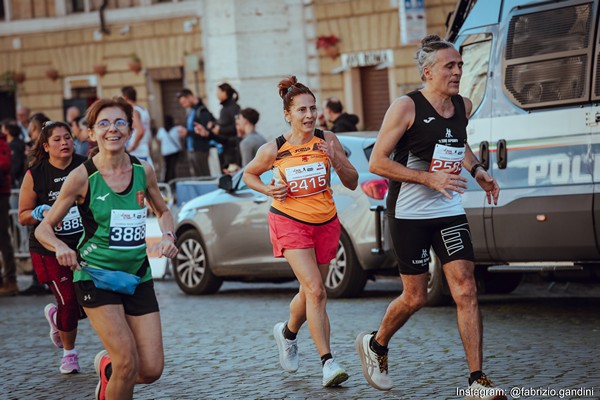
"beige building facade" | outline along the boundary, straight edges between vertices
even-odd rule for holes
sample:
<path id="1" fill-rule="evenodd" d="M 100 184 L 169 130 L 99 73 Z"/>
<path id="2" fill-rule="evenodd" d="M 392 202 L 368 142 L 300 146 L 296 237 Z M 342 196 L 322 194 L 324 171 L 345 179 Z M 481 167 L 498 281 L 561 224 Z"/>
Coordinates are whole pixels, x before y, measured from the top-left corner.
<path id="1" fill-rule="evenodd" d="M 3 118 L 13 116 L 16 105 L 26 105 L 34 112 L 44 112 L 53 120 L 63 119 L 66 107 L 73 104 L 85 109 L 95 98 L 120 95 L 120 87 L 131 84 L 138 90 L 138 103 L 148 108 L 158 127 L 167 113 L 182 120 L 184 113 L 175 101 L 175 91 L 186 86 L 200 95 L 217 116 L 220 106 L 214 92 L 218 83 L 226 81 L 239 90 L 241 107 L 254 107 L 262 114 L 258 129 L 271 139 L 286 130 L 276 86 L 278 80 L 292 73 L 315 91 L 319 105 L 329 96 L 341 98 L 347 111 L 360 115 L 360 129 L 377 129 L 391 100 L 419 86 L 420 81 L 414 62 L 416 44 L 403 42 L 402 26 L 416 23 L 408 19 L 403 4 L 422 2 L 413 0 L 64 0 L 0 0 L 0 108 Z M 457 0 L 424 0 L 422 31 L 444 35 L 446 15 L 454 9 Z M 318 36 L 332 36 L 340 39 L 334 52 L 316 46 Z"/>
<path id="2" fill-rule="evenodd" d="M 360 119 L 359 128 L 366 130 L 378 130 L 386 110 L 393 99 L 421 86 L 421 82 L 414 59 L 418 43 L 403 43 L 401 32 L 402 23 L 411 24 L 410 15 L 402 16 L 401 3 L 411 3 L 411 0 L 374 0 L 370 1 L 352 0 L 323 0 L 313 1 L 317 36 L 326 36 L 335 35 L 339 40 L 339 54 L 333 53 L 330 57 L 325 50 L 319 50 L 320 96 L 324 99 L 331 96 L 341 99 L 347 111 L 358 115 Z M 422 18 L 417 25 L 422 24 L 417 30 L 430 34 L 438 34 L 443 38 L 446 32 L 445 21 L 456 5 L 456 0 L 424 0 Z"/>

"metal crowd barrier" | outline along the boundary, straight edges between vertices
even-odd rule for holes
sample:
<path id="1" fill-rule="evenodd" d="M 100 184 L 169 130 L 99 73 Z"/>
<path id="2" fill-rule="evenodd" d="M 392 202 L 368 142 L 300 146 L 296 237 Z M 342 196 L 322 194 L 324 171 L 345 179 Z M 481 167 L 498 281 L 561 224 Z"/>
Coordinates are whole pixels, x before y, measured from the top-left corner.
<path id="1" fill-rule="evenodd" d="M 30 228 L 26 226 L 22 226 L 18 221 L 18 203 L 19 189 L 12 189 L 10 197 L 9 224 L 9 231 L 11 236 L 11 240 L 16 258 L 22 259 L 26 259 L 30 258 L 29 245 L 29 236 Z"/>

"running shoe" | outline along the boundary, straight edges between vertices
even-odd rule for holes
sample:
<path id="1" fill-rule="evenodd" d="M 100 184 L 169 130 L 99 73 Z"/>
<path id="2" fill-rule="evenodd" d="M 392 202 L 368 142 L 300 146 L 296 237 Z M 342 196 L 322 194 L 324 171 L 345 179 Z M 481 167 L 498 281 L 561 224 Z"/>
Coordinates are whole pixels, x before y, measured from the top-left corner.
<path id="1" fill-rule="evenodd" d="M 374 333 L 361 332 L 357 338 L 355 344 L 362 366 L 362 371 L 368 383 L 376 389 L 386 391 L 392 389 L 392 382 L 388 374 L 388 361 L 387 354 L 382 356 L 379 355 L 372 350 L 370 346 L 370 341 L 374 334 Z"/>
<path id="2" fill-rule="evenodd" d="M 503 389 L 497 388 L 491 380 L 484 374 L 479 378 L 472 382 L 467 390 L 468 395 L 465 398 L 465 400 L 507 400 L 507 397 Z"/>
<path id="3" fill-rule="evenodd" d="M 95 395 L 96 400 L 106 400 L 106 389 L 109 379 L 107 375 L 107 368 L 111 363 L 111 361 L 106 350 L 102 350 L 95 356 L 94 365 L 96 373 L 99 377 L 99 381 L 97 385 Z"/>
<path id="4" fill-rule="evenodd" d="M 299 363 L 297 339 L 293 340 L 289 340 L 285 338 L 283 333 L 287 322 L 278 322 L 273 329 L 273 334 L 277 343 L 279 354 L 279 360 L 282 367 L 285 371 L 292 373 L 297 371 L 299 367 Z"/>
<path id="5" fill-rule="evenodd" d="M 349 378 L 348 374 L 344 370 L 334 359 L 328 359 L 323 366 L 323 387 L 333 387 L 338 386 Z"/>
<path id="6" fill-rule="evenodd" d="M 62 357 L 60 371 L 63 374 L 67 374 L 78 373 L 80 370 L 78 359 L 78 354 L 77 353 L 73 354 L 70 354 Z"/>
<path id="7" fill-rule="evenodd" d="M 58 329 L 56 325 L 57 306 L 51 303 L 46 306 L 44 310 L 44 314 L 50 326 L 50 331 L 49 335 L 52 342 L 57 348 L 63 348 L 63 344 L 61 338 L 60 338 Z"/>

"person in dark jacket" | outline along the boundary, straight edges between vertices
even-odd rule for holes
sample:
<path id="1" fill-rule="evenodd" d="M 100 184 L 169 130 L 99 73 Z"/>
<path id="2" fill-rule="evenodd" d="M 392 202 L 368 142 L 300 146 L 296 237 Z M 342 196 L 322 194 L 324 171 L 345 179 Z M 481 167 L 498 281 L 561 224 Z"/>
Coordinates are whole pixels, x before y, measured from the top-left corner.
<path id="1" fill-rule="evenodd" d="M 0 131 L 0 251 L 2 255 L 3 263 L 2 274 L 0 277 L 0 296 L 12 296 L 18 294 L 18 290 L 16 278 L 16 266 L 13 249 L 9 232 L 9 201 L 11 190 L 11 178 L 10 174 L 11 164 L 11 151 L 7 141 L 6 135 Z"/>
<path id="2" fill-rule="evenodd" d="M 187 110 L 186 128 L 187 132 L 186 137 L 186 148 L 190 157 L 190 162 L 194 176 L 210 176 L 210 172 L 208 160 L 211 140 L 215 139 L 215 135 L 208 126 L 214 123 L 215 119 L 211 112 L 207 109 L 201 99 L 197 97 L 188 89 L 182 89 L 177 95 L 178 103 Z"/>
<path id="3" fill-rule="evenodd" d="M 323 113 L 327 121 L 333 123 L 330 130 L 335 133 L 346 132 L 353 132 L 358 130 L 356 125 L 359 123 L 359 117 L 354 114 L 350 114 L 343 112 L 343 106 L 340 100 L 336 98 L 331 97 L 326 100 Z"/>
<path id="4" fill-rule="evenodd" d="M 7 135 L 7 140 L 11 153 L 11 164 L 10 168 L 11 184 L 11 188 L 19 188 L 26 169 L 26 146 L 24 141 L 20 138 L 21 134 L 21 130 L 15 121 L 8 120 L 4 120 L 1 124 L 0 130 Z"/>
<path id="5" fill-rule="evenodd" d="M 236 123 L 235 118 L 240 112 L 240 107 L 237 102 L 239 98 L 237 91 L 233 87 L 227 83 L 223 83 L 217 87 L 217 96 L 222 106 L 218 121 L 214 124 L 209 126 L 212 130 L 214 134 L 218 135 L 216 140 L 224 146 L 221 162 L 222 169 L 226 168 L 231 164 L 241 165 L 241 157 L 239 147 L 239 139 L 237 135 Z"/>

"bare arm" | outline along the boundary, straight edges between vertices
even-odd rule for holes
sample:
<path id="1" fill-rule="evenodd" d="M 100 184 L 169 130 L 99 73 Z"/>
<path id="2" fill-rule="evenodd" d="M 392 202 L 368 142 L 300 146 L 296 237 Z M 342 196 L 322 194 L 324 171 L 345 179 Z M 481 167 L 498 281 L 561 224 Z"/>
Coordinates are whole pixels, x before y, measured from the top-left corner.
<path id="1" fill-rule="evenodd" d="M 275 141 L 271 141 L 261 146 L 258 151 L 255 157 L 245 168 L 243 178 L 244 182 L 251 188 L 257 191 L 280 201 L 284 201 L 287 196 L 288 189 L 286 184 L 275 184 L 274 180 L 271 181 L 269 185 L 265 185 L 260 178 L 261 174 L 272 168 L 273 163 L 275 162 L 277 154 L 277 146 Z"/>
<path id="2" fill-rule="evenodd" d="M 147 187 L 146 192 L 148 201 L 154 212 L 157 216 L 160 229 L 163 234 L 159 247 L 161 254 L 172 259 L 177 253 L 177 249 L 174 238 L 167 234 L 167 232 L 173 232 L 174 226 L 173 216 L 165 203 L 158 187 L 156 176 L 152 167 L 144 161 L 142 161 L 145 170 Z"/>
<path id="3" fill-rule="evenodd" d="M 415 116 L 415 104 L 408 96 L 402 96 L 392 103 L 386 113 L 369 161 L 369 171 L 392 180 L 422 184 L 442 193 L 445 197 L 452 198 L 448 190 L 463 193 L 466 186 L 466 178 L 451 173 L 445 170 L 433 172 L 411 169 L 389 158 L 395 147 L 406 132 L 412 126 Z"/>
<path id="4" fill-rule="evenodd" d="M 133 119 L 132 128 L 136 133 L 134 141 L 127 150 L 129 152 L 135 150 L 139 145 L 143 137 L 144 137 L 145 131 L 144 127 L 141 121 L 141 117 L 140 112 L 134 109 L 133 112 Z"/>
<path id="5" fill-rule="evenodd" d="M 65 243 L 56 237 L 53 228 L 59 224 L 66 215 L 71 207 L 76 203 L 80 204 L 83 200 L 88 188 L 88 177 L 84 166 L 82 165 L 71 172 L 62 186 L 58 197 L 50 210 L 35 230 L 35 237 L 46 249 L 55 252 L 59 264 L 74 269 L 79 269 L 76 252 L 68 247 Z"/>
<path id="6" fill-rule="evenodd" d="M 37 195 L 34 190 L 34 182 L 30 171 L 28 170 L 25 175 L 19 193 L 18 216 L 18 220 L 21 225 L 36 225 L 39 221 L 32 217 L 32 212 L 35 208 L 37 204 Z M 44 211 L 44 217 L 46 216 L 48 211 Z"/>
<path id="7" fill-rule="evenodd" d="M 325 141 L 320 142 L 319 145 L 320 149 L 328 155 L 331 164 L 340 178 L 344 186 L 352 190 L 356 189 L 358 182 L 358 173 L 348 159 L 338 138 L 333 132 L 325 131 Z"/>

